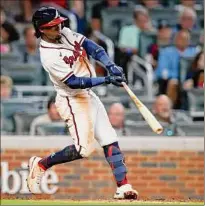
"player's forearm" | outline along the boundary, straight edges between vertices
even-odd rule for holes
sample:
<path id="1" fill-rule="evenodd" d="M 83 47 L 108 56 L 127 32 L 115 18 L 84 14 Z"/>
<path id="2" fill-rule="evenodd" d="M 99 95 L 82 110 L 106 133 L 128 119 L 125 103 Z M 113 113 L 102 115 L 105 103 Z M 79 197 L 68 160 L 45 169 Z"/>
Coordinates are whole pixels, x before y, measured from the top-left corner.
<path id="1" fill-rule="evenodd" d="M 96 60 L 100 61 L 106 68 L 110 68 L 108 67 L 114 64 L 108 56 L 103 47 L 100 46 L 93 41 L 89 39 L 86 38 L 82 44 L 83 48 L 86 50 L 87 54 L 89 54 L 91 56 Z"/>
<path id="2" fill-rule="evenodd" d="M 104 77 L 95 77 L 91 78 L 87 77 L 77 77 L 74 75 L 71 76 L 71 77 L 67 79 L 64 83 L 68 86 L 73 89 L 82 89 L 89 88 L 103 84 L 106 82 L 106 78 Z"/>

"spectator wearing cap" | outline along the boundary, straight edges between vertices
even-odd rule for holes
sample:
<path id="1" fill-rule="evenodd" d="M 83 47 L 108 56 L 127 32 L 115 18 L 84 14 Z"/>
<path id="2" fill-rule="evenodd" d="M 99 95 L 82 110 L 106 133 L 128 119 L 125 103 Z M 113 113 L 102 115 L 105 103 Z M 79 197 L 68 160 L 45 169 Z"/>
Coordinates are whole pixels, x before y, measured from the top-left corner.
<path id="1" fill-rule="evenodd" d="M 47 112 L 48 110 L 47 114 L 44 114 L 37 117 L 32 121 L 30 128 L 30 135 L 37 135 L 37 131 L 36 130 L 38 125 L 51 123 L 52 122 L 57 122 L 61 120 L 60 116 L 55 105 L 55 98 L 53 97 L 51 97 L 48 102 L 47 107 Z"/>
<path id="2" fill-rule="evenodd" d="M 3 100 L 8 99 L 12 97 L 13 83 L 12 79 L 8 76 L 1 75 L 0 80 L 0 96 L 1 100 Z"/>
<path id="3" fill-rule="evenodd" d="M 175 33 L 179 31 L 184 29 L 189 31 L 192 32 L 194 30 L 199 30 L 199 27 L 197 25 L 197 16 L 195 11 L 191 8 L 187 7 L 183 7 L 179 12 L 179 22 L 173 29 L 173 33 Z"/>
<path id="4" fill-rule="evenodd" d="M 94 5 L 92 9 L 91 18 L 92 18 L 91 21 L 91 26 L 94 31 L 97 30 L 97 31 L 101 31 L 101 28 L 102 24 L 101 26 L 102 18 L 101 13 L 103 9 L 110 8 L 123 7 L 127 7 L 128 5 L 126 1 L 114 0 L 102 0 L 102 1 Z"/>
<path id="5" fill-rule="evenodd" d="M 157 38 L 157 42 L 152 44 L 148 47 L 147 55 L 146 55 L 145 59 L 152 64 L 153 68 L 155 68 L 157 67 L 157 63 L 159 54 L 159 48 L 162 46 L 168 46 L 170 44 L 172 31 L 170 25 L 165 21 L 161 21 L 158 26 Z"/>
<path id="6" fill-rule="evenodd" d="M 178 95 L 178 87 L 179 69 L 179 65 L 180 57 L 191 57 L 195 56 L 197 52 L 197 48 L 195 47 L 189 47 L 190 41 L 190 35 L 188 31 L 186 30 L 182 30 L 178 32 L 177 32 L 175 36 L 175 41 L 174 39 L 175 45 L 173 46 L 167 47 L 165 48 L 160 50 L 157 68 L 155 72 L 156 78 L 159 84 L 159 94 L 167 94 L 172 101 L 175 106 L 177 101 Z"/>

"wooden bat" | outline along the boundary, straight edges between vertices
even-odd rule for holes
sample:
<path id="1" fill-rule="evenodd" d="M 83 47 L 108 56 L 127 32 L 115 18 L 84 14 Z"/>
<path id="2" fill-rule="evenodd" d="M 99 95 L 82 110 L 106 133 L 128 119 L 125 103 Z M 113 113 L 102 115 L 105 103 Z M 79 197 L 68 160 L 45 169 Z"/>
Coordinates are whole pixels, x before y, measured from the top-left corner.
<path id="1" fill-rule="evenodd" d="M 122 84 L 124 88 L 127 92 L 133 101 L 136 105 L 138 109 L 144 118 L 155 133 L 160 134 L 163 132 L 163 128 L 153 115 L 147 108 L 136 96 L 125 82 L 122 82 Z"/>

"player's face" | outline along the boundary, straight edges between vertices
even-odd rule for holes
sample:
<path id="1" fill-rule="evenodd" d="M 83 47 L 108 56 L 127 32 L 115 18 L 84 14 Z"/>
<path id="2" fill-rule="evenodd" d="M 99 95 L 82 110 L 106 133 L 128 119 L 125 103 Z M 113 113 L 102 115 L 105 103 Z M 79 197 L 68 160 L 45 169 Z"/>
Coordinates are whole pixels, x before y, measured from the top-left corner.
<path id="1" fill-rule="evenodd" d="M 45 34 L 48 38 L 53 40 L 57 40 L 61 38 L 61 24 L 56 25 L 51 27 L 46 27 L 41 30 L 41 32 Z"/>

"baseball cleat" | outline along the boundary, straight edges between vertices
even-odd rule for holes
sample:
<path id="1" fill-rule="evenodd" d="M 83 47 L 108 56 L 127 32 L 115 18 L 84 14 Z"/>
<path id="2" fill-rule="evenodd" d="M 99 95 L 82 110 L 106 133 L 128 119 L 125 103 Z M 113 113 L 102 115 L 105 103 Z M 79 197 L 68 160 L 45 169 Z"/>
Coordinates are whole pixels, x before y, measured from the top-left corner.
<path id="1" fill-rule="evenodd" d="M 40 167 L 39 167 L 38 163 L 42 158 L 34 156 L 29 159 L 29 174 L 27 179 L 27 183 L 28 189 L 29 189 L 31 193 L 36 194 L 42 193 L 41 192 L 40 186 L 41 180 L 45 172 L 45 170 L 44 170 Z"/>
<path id="2" fill-rule="evenodd" d="M 138 192 L 132 188 L 133 187 L 129 184 L 124 184 L 126 185 L 122 185 L 121 187 L 118 187 L 116 192 L 114 196 L 114 199 L 137 199 L 138 197 Z"/>

